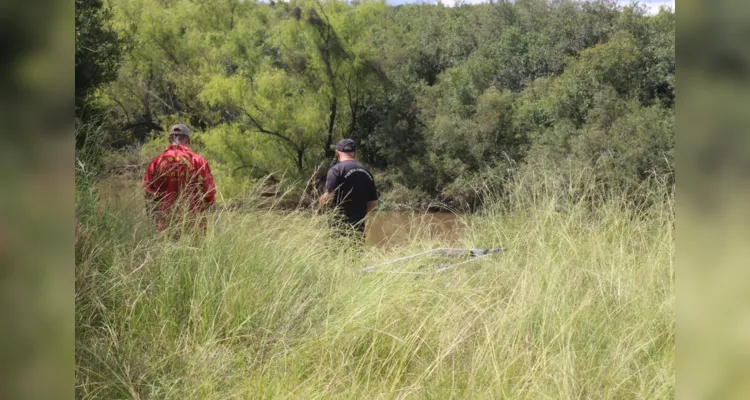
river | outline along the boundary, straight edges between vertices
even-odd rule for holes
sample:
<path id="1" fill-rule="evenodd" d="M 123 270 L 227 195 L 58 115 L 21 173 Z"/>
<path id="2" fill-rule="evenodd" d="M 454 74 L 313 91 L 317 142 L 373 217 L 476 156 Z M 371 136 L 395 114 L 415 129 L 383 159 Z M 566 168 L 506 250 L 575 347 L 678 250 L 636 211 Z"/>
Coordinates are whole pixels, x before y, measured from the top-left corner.
<path id="1" fill-rule="evenodd" d="M 438 240 L 447 244 L 455 244 L 459 242 L 466 225 L 456 214 L 447 212 L 428 213 L 420 212 L 387 211 L 383 212 L 376 212 L 366 226 L 367 243 L 381 247 L 393 247 L 401 243 L 406 242 L 411 238 L 419 238 L 427 240 Z"/>
<path id="2" fill-rule="evenodd" d="M 392 211 L 376 211 L 367 223 L 366 230 L 366 237 L 369 244 L 384 248 L 392 248 L 416 238 L 427 240 L 439 241 L 446 245 L 458 245 L 466 227 L 464 220 L 456 214 L 448 212 Z M 100 197 L 103 201 L 102 205 L 106 205 L 120 212 L 128 212 L 134 215 L 141 214 L 143 209 L 142 190 L 140 181 L 130 177 L 112 176 L 97 185 Z M 299 202 L 294 202 L 295 207 Z"/>

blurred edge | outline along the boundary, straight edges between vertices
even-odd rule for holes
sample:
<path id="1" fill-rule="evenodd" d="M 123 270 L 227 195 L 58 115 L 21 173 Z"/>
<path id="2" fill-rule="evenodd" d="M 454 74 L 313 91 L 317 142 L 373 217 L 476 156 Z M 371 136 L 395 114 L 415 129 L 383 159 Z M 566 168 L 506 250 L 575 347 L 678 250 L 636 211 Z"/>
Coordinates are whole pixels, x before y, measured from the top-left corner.
<path id="1" fill-rule="evenodd" d="M 0 256 L 3 260 L 2 303 L 3 328 L 0 337 L 2 367 L 1 398 L 73 398 L 73 162 L 73 2 L 35 0 L 28 2 L 4 2 L 0 25 L 3 47 L 0 62 L 0 131 L 3 137 L 2 170 L 3 205 L 0 217 Z M 678 395 L 682 398 L 750 398 L 750 293 L 746 287 L 750 273 L 750 137 L 746 132 L 750 121 L 750 40 L 744 33 L 750 25 L 750 3 L 724 0 L 710 1 L 681 0 L 678 18 L 678 69 L 682 80 L 678 102 L 680 138 L 678 142 L 678 275 Z"/>
<path id="2" fill-rule="evenodd" d="M 678 248 L 677 309 L 677 392 L 680 399 L 750 399 L 750 292 L 747 287 L 750 276 L 750 135 L 746 132 L 750 127 L 750 40 L 746 33 L 750 25 L 750 6 L 747 2 L 722 0 L 712 1 L 681 0 L 677 17 L 678 67 L 681 83 L 677 109 L 680 140 L 677 145 L 677 225 Z"/>
<path id="3" fill-rule="evenodd" d="M 3 0 L 0 9 L 0 128 L 3 140 L 0 149 L 2 200 L 0 211 L 0 254 L 3 275 L 0 292 L 2 300 L 2 329 L 0 333 L 0 399 L 33 399 L 72 398 L 74 379 L 74 295 L 73 291 L 74 253 L 73 243 L 74 175 L 73 111 L 74 77 L 74 2 L 57 0 L 33 0 L 24 2 Z"/>

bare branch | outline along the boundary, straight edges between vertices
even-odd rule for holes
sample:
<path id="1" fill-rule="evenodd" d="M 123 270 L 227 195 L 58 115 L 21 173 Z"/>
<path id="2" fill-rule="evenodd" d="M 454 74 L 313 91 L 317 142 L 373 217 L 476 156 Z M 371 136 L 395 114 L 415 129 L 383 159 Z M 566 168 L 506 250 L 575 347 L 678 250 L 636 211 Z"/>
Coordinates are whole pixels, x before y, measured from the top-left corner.
<path id="1" fill-rule="evenodd" d="M 121 128 L 122 132 L 136 127 L 143 126 L 144 126 L 152 130 L 159 131 L 163 129 L 162 127 L 154 122 L 149 120 L 150 121 L 145 121 L 135 122 L 127 124 L 122 127 Z"/>
<path id="2" fill-rule="evenodd" d="M 259 132 L 280 138 L 292 146 L 295 150 L 299 151 L 300 149 L 298 145 L 292 140 L 288 137 L 280 133 L 266 128 L 255 118 L 248 112 L 244 111 L 246 115 L 250 121 L 255 127 Z"/>

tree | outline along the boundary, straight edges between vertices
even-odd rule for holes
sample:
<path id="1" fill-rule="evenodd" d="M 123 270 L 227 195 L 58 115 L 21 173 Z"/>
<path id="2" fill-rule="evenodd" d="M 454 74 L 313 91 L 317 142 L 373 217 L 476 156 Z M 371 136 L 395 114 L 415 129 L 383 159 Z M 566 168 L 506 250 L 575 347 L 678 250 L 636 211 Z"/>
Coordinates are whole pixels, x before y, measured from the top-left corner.
<path id="1" fill-rule="evenodd" d="M 112 17 L 111 11 L 103 6 L 102 0 L 75 0 L 75 33 L 76 37 L 75 52 L 75 107 L 77 116 L 83 116 L 85 101 L 94 89 L 116 78 L 118 66 L 121 59 L 121 43 L 117 33 L 108 25 Z"/>
<path id="2" fill-rule="evenodd" d="M 369 25 L 356 23 L 360 21 L 376 19 L 386 8 L 382 3 L 363 3 L 353 8 L 342 2 L 293 2 L 285 5 L 268 38 L 268 42 L 272 51 L 260 61 L 256 71 L 237 70 L 223 75 L 214 75 L 204 88 L 200 97 L 214 107 L 224 108 L 237 115 L 236 121 L 246 135 L 259 134 L 274 139 L 282 153 L 291 160 L 297 173 L 303 174 L 310 162 L 317 164 L 324 159 L 329 159 L 334 155 L 332 146 L 336 137 L 353 134 L 357 124 L 357 117 L 362 111 L 359 107 L 366 92 L 384 78 L 379 66 L 369 55 Z"/>
<path id="3" fill-rule="evenodd" d="M 503 169 L 500 164 L 529 162 L 534 157 L 547 157 L 554 162 L 602 163 L 601 153 L 624 154 L 622 142 L 639 150 L 610 163 L 630 175 L 658 164 L 659 155 L 671 147 L 674 107 L 674 14 L 666 11 L 650 17 L 638 6 L 619 7 L 617 1 L 522 0 L 453 7 L 427 4 L 388 7 L 383 1 L 330 1 L 250 2 L 239 0 L 112 0 L 112 24 L 126 45 L 117 80 L 100 86 L 91 97 L 118 129 L 110 135 L 110 145 L 144 142 L 174 122 L 188 122 L 219 175 L 228 173 L 234 181 L 275 173 L 304 178 L 333 157 L 332 145 L 343 136 L 357 139 L 362 160 L 389 176 L 388 181 L 434 196 Z M 638 121 L 657 132 L 653 138 L 637 127 Z"/>

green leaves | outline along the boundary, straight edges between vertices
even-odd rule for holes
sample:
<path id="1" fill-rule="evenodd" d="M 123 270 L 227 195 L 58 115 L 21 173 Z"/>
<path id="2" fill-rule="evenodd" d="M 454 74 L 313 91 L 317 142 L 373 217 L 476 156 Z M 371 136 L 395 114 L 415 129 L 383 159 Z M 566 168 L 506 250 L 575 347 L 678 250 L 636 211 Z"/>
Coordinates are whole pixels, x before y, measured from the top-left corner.
<path id="1" fill-rule="evenodd" d="M 103 6 L 102 0 L 75 0 L 75 34 L 76 38 L 75 53 L 75 96 L 76 114 L 80 114 L 85 98 L 95 89 L 99 86 L 115 79 L 117 75 L 117 67 L 121 57 L 121 40 L 116 31 L 109 26 L 112 16 L 111 10 Z"/>
<path id="2" fill-rule="evenodd" d="M 141 142 L 179 120 L 200 131 L 207 155 L 233 177 L 274 173 L 303 178 L 332 157 L 331 145 L 343 137 L 354 137 L 360 144 L 360 159 L 427 194 L 439 193 L 459 177 L 476 176 L 501 161 L 532 162 L 535 156 L 601 166 L 604 154 L 610 154 L 613 172 L 635 176 L 652 167 L 664 171 L 663 155 L 672 151 L 675 79 L 674 46 L 674 13 L 647 16 L 637 7 L 618 8 L 615 1 L 580 2 L 531 0 L 455 7 L 428 5 L 388 6 L 382 1 L 329 1 L 293 0 L 289 2 L 258 3 L 235 0 L 113 0 L 112 25 L 123 38 L 127 49 L 115 81 L 100 88 L 93 99 L 125 133 L 111 136 Z"/>

